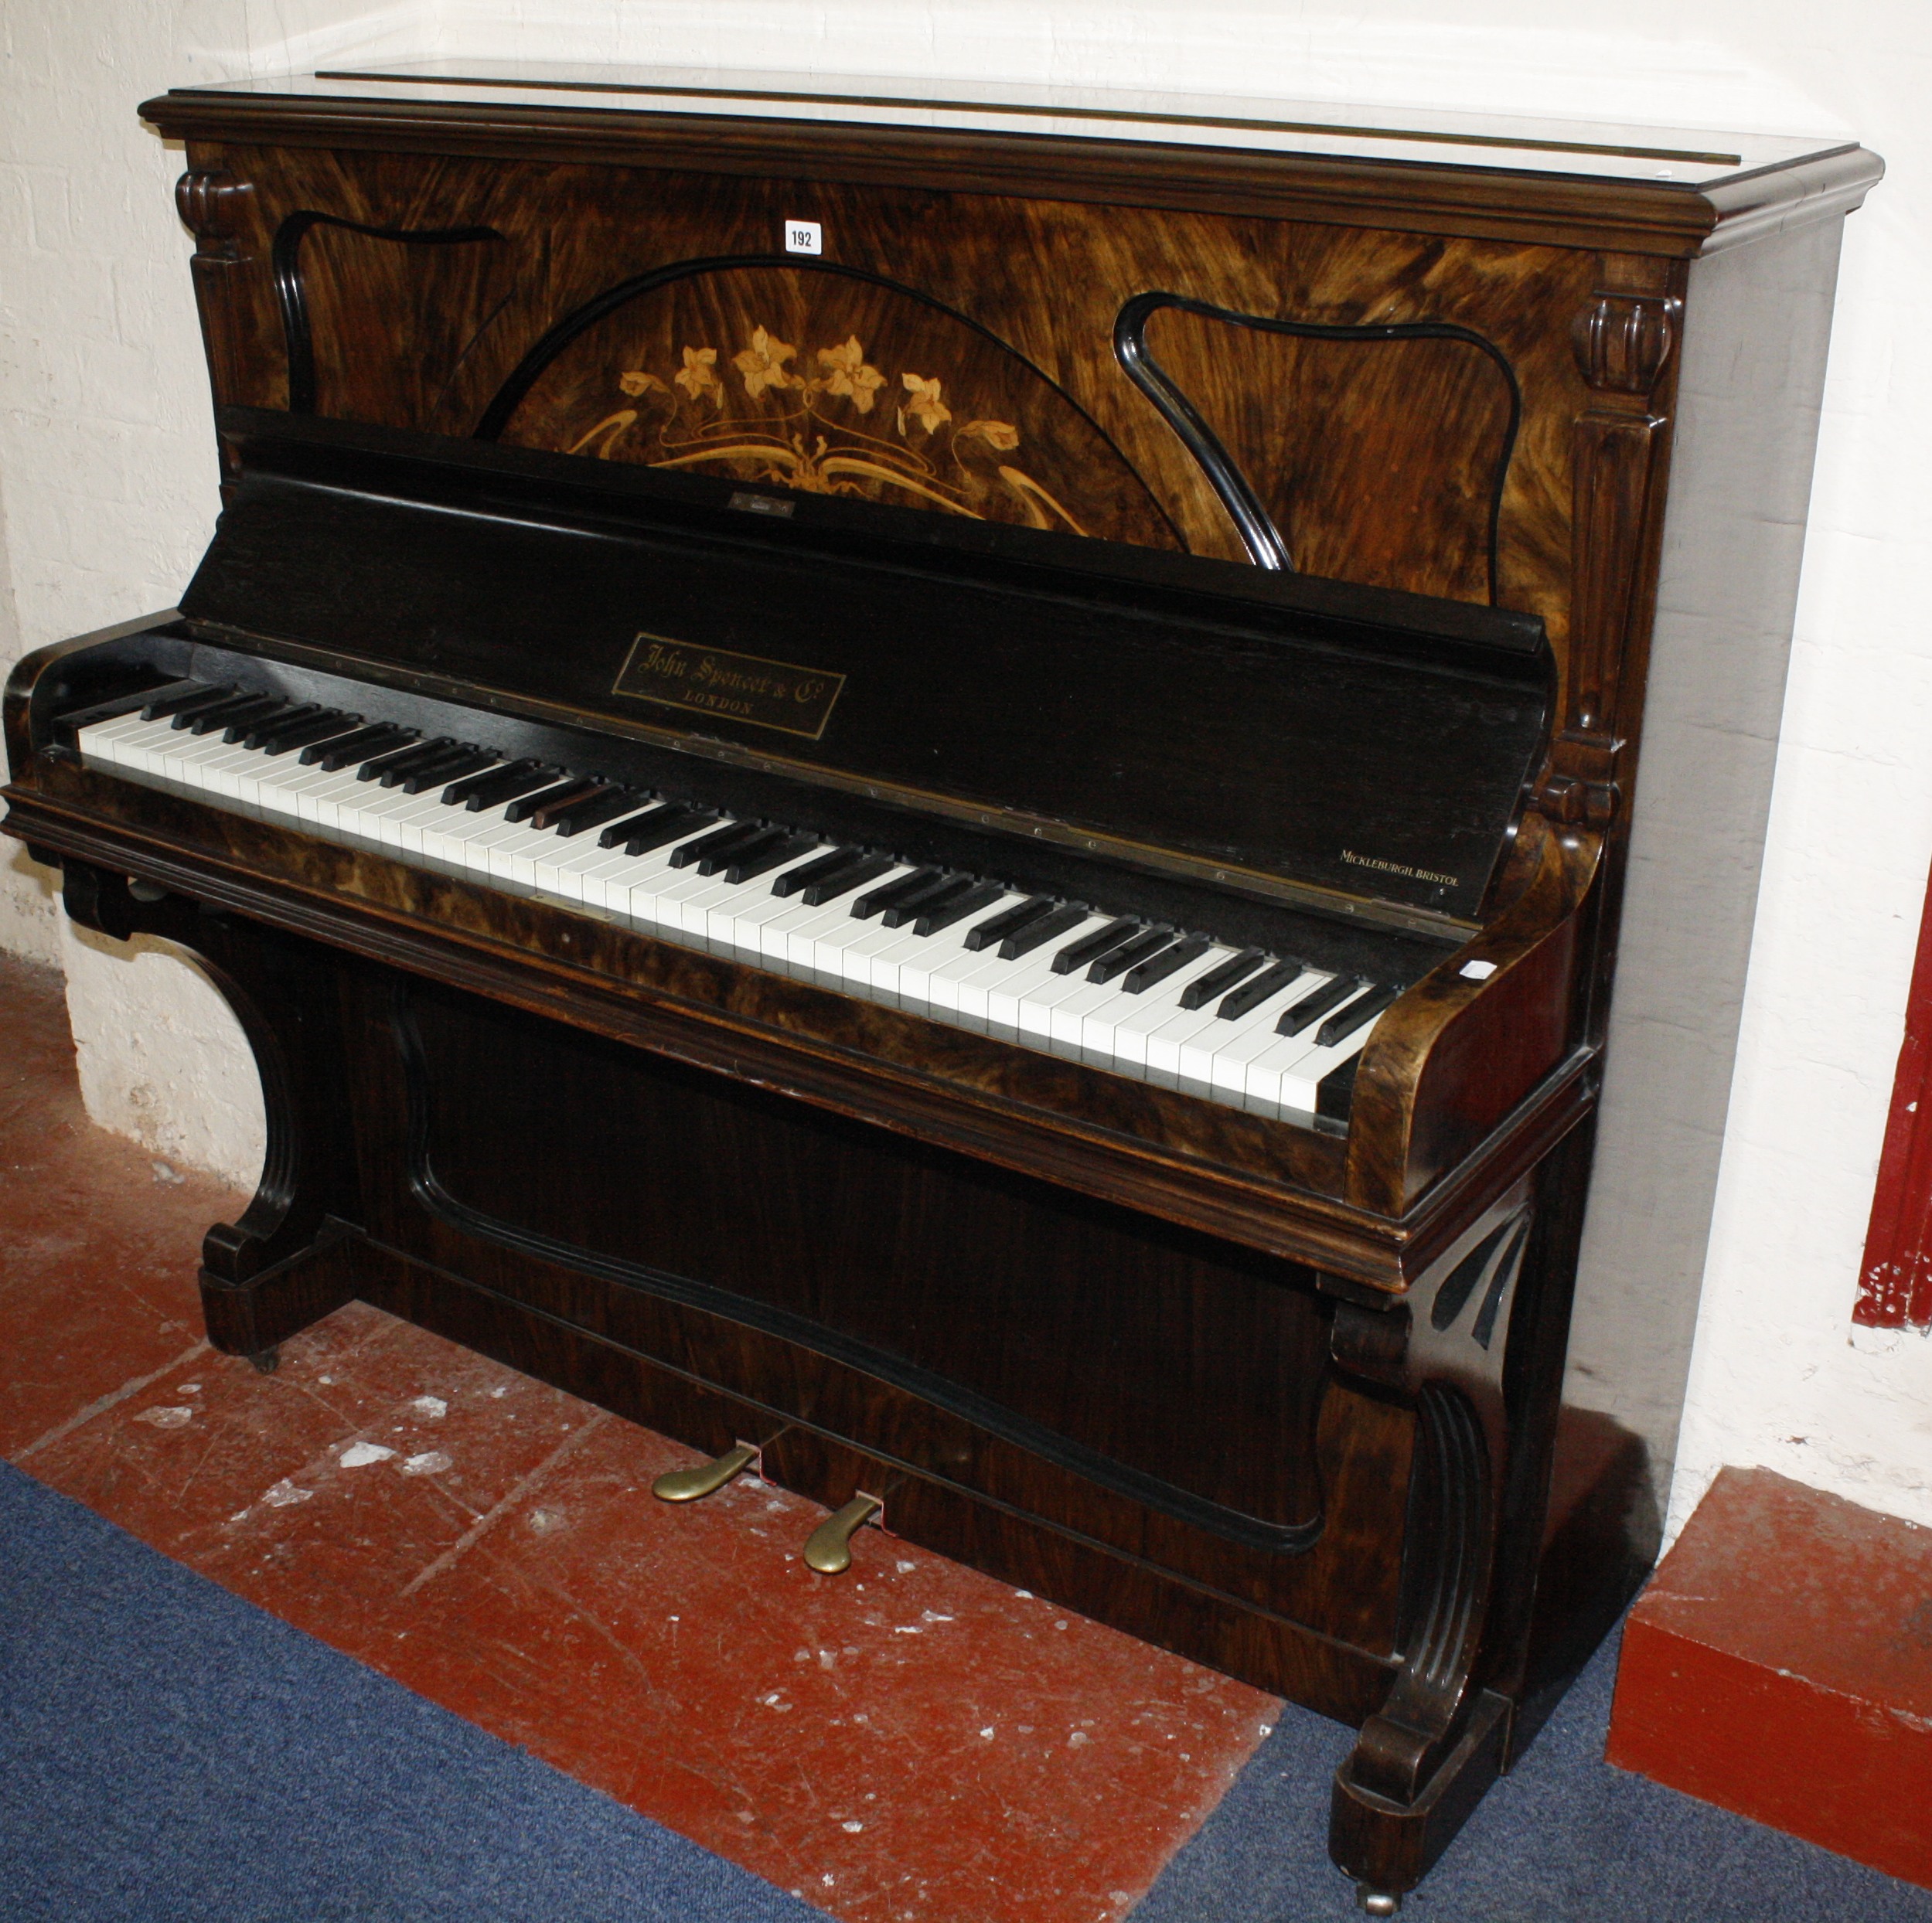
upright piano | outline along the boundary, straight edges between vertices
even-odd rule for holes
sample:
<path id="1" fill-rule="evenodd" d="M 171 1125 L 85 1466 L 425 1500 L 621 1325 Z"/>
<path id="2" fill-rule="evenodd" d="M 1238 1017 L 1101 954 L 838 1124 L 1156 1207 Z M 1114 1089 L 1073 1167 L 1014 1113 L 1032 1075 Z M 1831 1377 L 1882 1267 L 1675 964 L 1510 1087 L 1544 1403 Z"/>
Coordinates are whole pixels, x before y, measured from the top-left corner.
<path id="1" fill-rule="evenodd" d="M 8 688 L 8 829 L 61 870 L 66 912 L 107 936 L 160 935 L 196 957 L 233 1004 L 259 1064 L 270 1129 L 260 1193 L 204 1244 L 210 1339 L 268 1368 L 287 1337 L 359 1297 L 685 1441 L 714 1460 L 662 1492 L 695 1499 L 746 1465 L 833 1510 L 808 1559 L 833 1574 L 894 1531 L 1361 1729 L 1332 1789 L 1330 1848 L 1372 1913 L 1391 1913 L 1529 1740 L 1652 1561 L 1670 1472 L 1770 777 L 1841 224 L 1880 172 L 1858 146 L 1016 88 L 973 97 L 768 75 L 432 66 L 179 89 L 141 109 L 188 157 L 179 189 L 212 386 L 224 511 L 179 608 L 40 650 Z"/>

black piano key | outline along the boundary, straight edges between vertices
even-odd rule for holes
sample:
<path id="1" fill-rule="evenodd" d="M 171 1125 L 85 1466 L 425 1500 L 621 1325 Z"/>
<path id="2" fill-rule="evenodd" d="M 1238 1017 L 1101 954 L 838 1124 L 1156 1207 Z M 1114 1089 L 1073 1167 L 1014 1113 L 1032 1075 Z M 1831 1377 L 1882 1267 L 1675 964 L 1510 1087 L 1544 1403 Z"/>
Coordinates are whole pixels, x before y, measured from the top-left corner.
<path id="1" fill-rule="evenodd" d="M 209 727 L 225 726 L 225 715 L 257 697 L 245 692 L 227 689 L 214 702 L 194 705 L 181 710 L 172 717 L 171 725 L 175 730 L 205 733 L 208 730 L 199 725 L 206 718 Z"/>
<path id="2" fill-rule="evenodd" d="M 219 703 L 191 712 L 183 723 L 182 716 L 175 716 L 176 725 L 184 726 L 186 731 L 199 737 L 227 727 L 232 719 L 251 719 L 278 703 L 275 698 L 240 692 Z"/>
<path id="3" fill-rule="evenodd" d="M 895 929 L 909 924 L 929 910 L 936 910 L 975 885 L 975 876 L 940 872 L 937 879 L 924 887 L 901 895 L 883 911 L 881 918 L 883 927 Z"/>
<path id="4" fill-rule="evenodd" d="M 788 830 L 766 822 L 748 839 L 731 841 L 722 846 L 715 846 L 693 863 L 700 876 L 717 876 L 729 869 L 736 860 L 751 860 L 786 839 Z"/>
<path id="5" fill-rule="evenodd" d="M 551 799 L 561 799 L 567 793 L 578 792 L 583 785 L 579 780 L 567 777 L 559 781 L 555 771 L 548 771 L 543 784 L 522 794 L 507 805 L 505 810 L 506 820 L 512 823 L 530 822 L 538 809 Z"/>
<path id="6" fill-rule="evenodd" d="M 632 816 L 649 804 L 649 797 L 630 788 L 613 785 L 596 796 L 572 808 L 557 822 L 557 832 L 569 838 L 623 817 Z"/>
<path id="7" fill-rule="evenodd" d="M 272 757 L 284 755 L 339 736 L 359 725 L 362 717 L 346 712 L 325 709 L 300 727 L 279 731 L 272 740 L 264 744 L 264 752 Z"/>
<path id="8" fill-rule="evenodd" d="M 955 924 L 1001 898 L 1007 891 L 1001 884 L 990 880 L 978 882 L 942 903 L 930 905 L 912 923 L 915 934 L 928 937 Z"/>
<path id="9" fill-rule="evenodd" d="M 1401 991 L 1396 986 L 1376 987 L 1328 1019 L 1317 1032 L 1316 1040 L 1318 1046 L 1331 1047 L 1341 1041 L 1361 1026 L 1377 1016 L 1395 999 Z"/>
<path id="10" fill-rule="evenodd" d="M 757 820 L 733 819 L 694 840 L 689 841 L 674 850 L 668 860 L 673 868 L 684 868 L 706 860 L 716 853 L 729 853 L 769 832 L 769 824 Z"/>
<path id="11" fill-rule="evenodd" d="M 870 858 L 864 849 L 846 846 L 833 847 L 814 861 L 787 870 L 774 881 L 772 893 L 780 898 L 788 898 L 822 881 L 829 880 L 849 870 L 856 870 Z"/>
<path id="12" fill-rule="evenodd" d="M 258 751 L 288 731 L 297 730 L 323 712 L 319 703 L 295 704 L 250 724 L 233 724 L 225 733 L 224 739 L 237 740 L 245 749 Z"/>
<path id="13" fill-rule="evenodd" d="M 257 729 L 291 717 L 295 706 L 276 697 L 262 697 L 263 704 L 257 710 L 240 710 L 231 711 L 227 723 L 221 730 L 222 740 L 228 745 L 249 744 L 249 738 Z"/>
<path id="14" fill-rule="evenodd" d="M 1053 958 L 1052 972 L 1068 975 L 1086 966 L 1142 932 L 1144 924 L 1131 917 L 1120 917 L 1069 944 Z"/>
<path id="15" fill-rule="evenodd" d="M 672 819 L 697 813 L 683 804 L 664 802 L 651 792 L 639 791 L 635 794 L 633 812 L 601 829 L 598 845 L 607 849 L 627 845 L 634 836 L 652 832 Z M 705 813 L 704 822 L 716 819 L 714 815 Z"/>
<path id="16" fill-rule="evenodd" d="M 325 742 L 315 744 L 301 752 L 300 764 L 315 766 L 327 772 L 334 772 L 356 765 L 368 753 L 381 751 L 416 739 L 416 731 L 388 724 L 368 724 Z"/>
<path id="17" fill-rule="evenodd" d="M 638 856 L 697 833 L 717 819 L 716 812 L 679 804 L 668 803 L 632 821 L 623 839 L 623 852 L 629 856 Z"/>
<path id="18" fill-rule="evenodd" d="M 616 785 L 597 777 L 588 777 L 539 797 L 530 817 L 531 826 L 540 832 L 557 830 L 576 808 L 608 794 Z"/>
<path id="19" fill-rule="evenodd" d="M 885 913 L 908 896 L 926 891 L 944 879 L 944 871 L 935 866 L 916 867 L 911 873 L 858 897 L 851 905 L 851 913 L 858 919 Z"/>
<path id="20" fill-rule="evenodd" d="M 415 768 L 399 785 L 406 795 L 421 795 L 433 788 L 441 788 L 458 778 L 494 764 L 499 758 L 492 752 L 472 747 L 464 747 Z"/>
<path id="21" fill-rule="evenodd" d="M 1288 1036 L 1297 1035 L 1370 985 L 1360 979 L 1347 975 L 1338 975 L 1288 1009 L 1276 1023 L 1276 1033 Z"/>
<path id="22" fill-rule="evenodd" d="M 1268 962 L 1266 954 L 1260 949 L 1248 948 L 1240 951 L 1187 986 L 1180 999 L 1181 1008 L 1190 1011 L 1201 1008 L 1232 989 Z"/>
<path id="23" fill-rule="evenodd" d="M 561 775 L 561 769 L 526 757 L 505 767 L 483 772 L 450 784 L 440 798 L 447 804 L 463 806 L 468 812 L 479 812 L 506 803 L 523 794 L 554 782 Z"/>
<path id="24" fill-rule="evenodd" d="M 842 867 L 823 876 L 801 890 L 799 898 L 803 904 L 812 907 L 823 905 L 888 873 L 898 864 L 891 856 L 873 853 L 863 855 L 857 865 Z"/>
<path id="25" fill-rule="evenodd" d="M 1292 983 L 1305 972 L 1300 962 L 1291 958 L 1273 962 L 1262 972 L 1252 977 L 1224 997 L 1216 1012 L 1216 1019 L 1233 1019 L 1245 1015 Z"/>
<path id="26" fill-rule="evenodd" d="M 724 880 L 734 885 L 754 879 L 799 857 L 818 845 L 815 836 L 781 831 L 775 842 L 756 845 L 742 852 L 724 869 Z"/>
<path id="27" fill-rule="evenodd" d="M 1006 962 L 1017 959 L 1054 941 L 1088 920 L 1089 910 L 1075 904 L 1064 904 L 1052 908 L 1045 916 L 1031 920 L 1016 931 L 1001 940 L 997 951 L 999 958 Z"/>
<path id="28" fill-rule="evenodd" d="M 293 705 L 278 697 L 263 695 L 250 704 L 227 710 L 224 722 L 208 730 L 211 734 L 218 731 L 223 743 L 229 745 L 242 744 L 257 727 L 271 724 L 290 715 Z"/>
<path id="29" fill-rule="evenodd" d="M 190 679 L 176 682 L 155 692 L 141 711 L 143 721 L 151 721 L 189 713 L 233 695 L 233 688 L 226 685 L 213 686 Z"/>
<path id="30" fill-rule="evenodd" d="M 448 737 L 434 737 L 368 758 L 357 769 L 358 781 L 377 782 L 385 788 L 396 787 L 410 772 L 440 761 L 459 744 Z"/>
<path id="31" fill-rule="evenodd" d="M 1153 927 L 1116 947 L 1093 962 L 1088 970 L 1088 979 L 1096 983 L 1106 984 L 1161 953 L 1176 940 L 1176 931 L 1170 927 Z"/>
<path id="32" fill-rule="evenodd" d="M 1184 938 L 1128 970 L 1121 984 L 1123 992 L 1139 995 L 1197 960 L 1213 945 L 1208 937 L 1197 936 Z"/>
<path id="33" fill-rule="evenodd" d="M 1058 904 L 1052 897 L 1031 897 L 1020 902 L 1010 909 L 976 926 L 964 938 L 964 946 L 974 953 L 1001 942 L 1053 912 Z"/>

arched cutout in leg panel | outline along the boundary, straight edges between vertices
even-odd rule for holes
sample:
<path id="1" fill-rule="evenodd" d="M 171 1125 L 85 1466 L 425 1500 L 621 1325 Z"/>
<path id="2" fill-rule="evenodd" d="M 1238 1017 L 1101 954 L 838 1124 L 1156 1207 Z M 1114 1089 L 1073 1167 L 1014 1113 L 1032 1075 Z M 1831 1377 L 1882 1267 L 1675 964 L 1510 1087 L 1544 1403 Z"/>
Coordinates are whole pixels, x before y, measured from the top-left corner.
<path id="1" fill-rule="evenodd" d="M 63 889 L 69 915 L 83 927 L 122 941 L 141 933 L 162 938 L 191 955 L 232 1009 L 253 1053 L 264 1099 L 266 1145 L 261 1182 L 239 1220 L 213 1225 L 203 1241 L 202 1285 L 211 1342 L 229 1352 L 257 1356 L 349 1298 L 354 1289 L 329 1252 L 359 1217 L 340 1015 L 337 958 L 328 950 L 172 895 L 138 900 L 124 876 L 70 861 Z"/>

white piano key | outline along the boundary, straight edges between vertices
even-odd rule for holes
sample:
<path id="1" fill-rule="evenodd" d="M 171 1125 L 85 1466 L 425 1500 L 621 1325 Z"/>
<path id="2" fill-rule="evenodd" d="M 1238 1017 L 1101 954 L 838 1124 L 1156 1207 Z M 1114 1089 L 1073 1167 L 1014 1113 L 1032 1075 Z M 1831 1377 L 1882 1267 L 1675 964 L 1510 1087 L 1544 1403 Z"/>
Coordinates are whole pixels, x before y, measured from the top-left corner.
<path id="1" fill-rule="evenodd" d="M 936 982 L 949 968 L 969 955 L 964 943 L 973 923 L 981 917 L 976 914 L 925 937 L 914 936 L 918 947 L 898 959 L 898 1006 L 913 1012 L 944 1018 L 949 1011 Z M 1007 894 L 988 907 L 987 913 L 997 913 L 1013 904 L 1021 897 Z"/>
<path id="2" fill-rule="evenodd" d="M 1283 1010 L 1331 978 L 1317 971 L 1306 971 L 1302 978 L 1266 999 L 1257 1007 L 1229 1026 L 1235 1032 L 1228 1037 L 1206 1043 L 1211 1050 L 1205 1082 L 1215 1098 L 1236 1107 L 1244 1104 L 1248 1064 L 1277 1040 L 1275 1025 Z M 1183 1087 L 1188 1084 L 1184 1050 Z"/>
<path id="3" fill-rule="evenodd" d="M 381 848 L 397 858 L 608 914 L 657 936 L 1120 1073 L 1178 1087 L 1256 1114 L 1304 1121 L 1315 1106 L 1320 1081 L 1362 1047 L 1375 1017 L 1331 1047 L 1275 1032 L 1281 1013 L 1330 980 L 1320 970 L 1307 970 L 1242 1017 L 1224 1022 L 1215 1006 L 1182 1010 L 1181 995 L 1235 952 L 1221 944 L 1138 996 L 1078 971 L 1055 974 L 1054 957 L 1112 918 L 1093 914 L 1043 948 L 1010 962 L 965 946 L 970 932 L 1024 899 L 1007 892 L 932 937 L 852 914 L 857 900 L 913 872 L 903 863 L 833 901 L 813 906 L 774 892 L 781 876 L 823 857 L 821 845 L 741 883 L 672 866 L 677 849 L 730 824 L 728 814 L 701 823 L 679 840 L 636 857 L 599 845 L 601 830 L 571 837 L 506 819 L 506 805 L 475 811 L 442 801 L 440 785 L 416 795 L 359 779 L 356 765 L 330 773 L 292 752 L 279 756 L 172 727 L 171 716 L 144 723 L 136 712 L 90 725 L 77 740 L 85 762 L 245 812 Z"/>
<path id="4" fill-rule="evenodd" d="M 1187 986 L 1230 958 L 1235 950 L 1216 945 L 1149 989 L 1128 999 L 1140 1006 L 1122 1015 L 1115 1023 L 1112 1047 L 1119 1060 L 1133 1064 L 1131 1071 L 1139 1078 L 1150 1078 L 1150 1047 L 1153 1037 L 1175 1020 L 1191 1013 L 1179 1008 L 1181 998 Z"/>

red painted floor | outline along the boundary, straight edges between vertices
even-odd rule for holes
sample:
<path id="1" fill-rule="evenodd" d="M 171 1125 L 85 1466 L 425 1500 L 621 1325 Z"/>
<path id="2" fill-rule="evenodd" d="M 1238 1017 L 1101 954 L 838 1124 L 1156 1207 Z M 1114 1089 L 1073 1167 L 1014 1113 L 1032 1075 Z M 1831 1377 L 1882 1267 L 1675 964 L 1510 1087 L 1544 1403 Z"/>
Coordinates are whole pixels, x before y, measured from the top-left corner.
<path id="1" fill-rule="evenodd" d="M 860 1537 L 852 1574 L 830 1581 L 808 1573 L 797 1553 L 822 1510 L 748 1478 L 704 1503 L 673 1509 L 649 1497 L 650 1480 L 692 1452 L 367 1307 L 353 1304 L 288 1344 L 272 1378 L 202 1343 L 194 1274 L 201 1232 L 242 1199 L 90 1126 L 80 1107 L 58 979 L 0 959 L 0 1455 L 229 1589 L 838 1917 L 879 1923 L 1102 1923 L 1125 1912 L 1212 1808 L 1275 1717 L 1276 1700 L 874 1530 Z"/>

